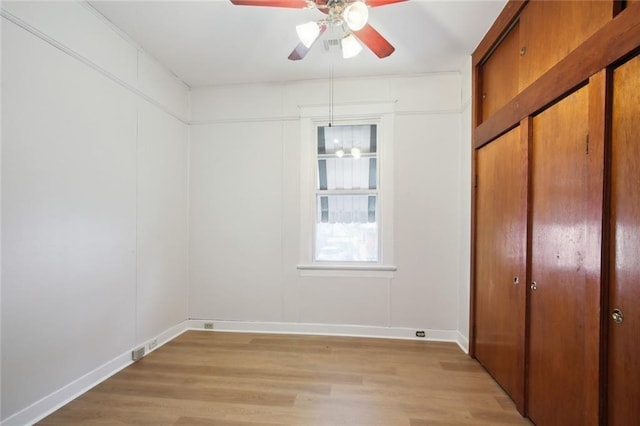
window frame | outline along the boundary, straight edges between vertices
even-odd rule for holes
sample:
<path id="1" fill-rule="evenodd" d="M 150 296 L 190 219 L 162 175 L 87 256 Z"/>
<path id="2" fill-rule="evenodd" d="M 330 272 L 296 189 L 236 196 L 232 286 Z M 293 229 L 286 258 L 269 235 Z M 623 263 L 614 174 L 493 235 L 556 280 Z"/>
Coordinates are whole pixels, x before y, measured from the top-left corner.
<path id="1" fill-rule="evenodd" d="M 322 127 L 328 127 L 328 123 L 314 121 L 315 135 L 314 151 L 315 157 L 315 174 L 314 199 L 314 206 L 316 214 L 314 222 L 313 237 L 312 258 L 314 263 L 323 264 L 337 264 L 356 265 L 360 264 L 369 265 L 377 265 L 382 257 L 382 248 L 380 218 L 381 206 L 379 196 L 380 192 L 379 153 L 377 147 L 375 152 L 376 164 L 375 188 L 359 189 L 320 189 L 320 172 L 319 168 L 321 158 L 318 152 L 319 141 L 318 137 L 319 133 L 318 129 Z M 361 195 L 365 196 L 374 195 L 376 199 L 375 213 L 376 217 L 377 252 L 375 261 L 335 261 L 319 260 L 317 251 L 318 239 L 318 228 L 317 213 L 319 197 L 342 196 L 348 196 L 350 195 Z M 378 140 L 380 128 L 379 123 L 371 120 L 349 120 L 347 121 L 340 121 L 332 123 L 332 127 L 347 126 L 375 126 L 376 140 Z M 338 158 L 338 162 L 344 160 L 345 158 Z"/>
<path id="2" fill-rule="evenodd" d="M 395 102 L 333 106 L 334 118 L 332 125 L 346 125 L 375 124 L 377 128 L 377 202 L 376 211 L 378 226 L 378 262 L 328 261 L 315 261 L 316 208 L 318 162 L 317 147 L 317 128 L 328 125 L 327 108 L 318 106 L 300 107 L 300 127 L 301 131 L 300 160 L 300 258 L 297 268 L 302 275 L 392 277 L 397 268 L 393 262 L 393 147 Z"/>

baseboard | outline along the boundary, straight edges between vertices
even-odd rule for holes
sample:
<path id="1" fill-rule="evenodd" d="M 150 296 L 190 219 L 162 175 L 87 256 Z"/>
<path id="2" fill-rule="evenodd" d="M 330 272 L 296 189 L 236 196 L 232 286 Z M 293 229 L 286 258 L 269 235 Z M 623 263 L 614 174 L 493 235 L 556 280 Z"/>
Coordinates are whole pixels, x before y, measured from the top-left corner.
<path id="1" fill-rule="evenodd" d="M 131 351 L 144 345 L 147 354 L 188 330 L 187 321 L 183 322 L 169 329 L 155 337 L 139 344 L 95 369 L 36 402 L 0 422 L 1 426 L 16 426 L 31 425 L 39 421 L 105 380 L 132 364 Z"/>
<path id="2" fill-rule="evenodd" d="M 95 369 L 27 407 L 2 421 L 2 426 L 25 425 L 30 425 L 40 420 L 93 387 L 131 364 L 131 351 L 127 352 L 118 356 Z"/>
<path id="3" fill-rule="evenodd" d="M 29 406 L 0 422 L 0 426 L 13 426 L 32 425 L 52 413 L 131 364 L 131 351 L 144 345 L 146 355 L 188 330 L 204 330 L 204 323 L 213 323 L 213 331 L 232 332 L 249 332 L 262 333 L 328 335 L 360 337 L 401 339 L 421 341 L 433 341 L 456 342 L 466 353 L 468 346 L 467 339 L 456 330 L 438 330 L 424 329 L 425 337 L 416 337 L 417 329 L 411 328 L 306 323 L 258 322 L 236 321 L 206 320 L 187 320 L 136 346 Z"/>
<path id="4" fill-rule="evenodd" d="M 456 333 L 456 342 L 463 351 L 464 353 L 468 354 L 469 352 L 469 345 L 468 338 L 462 334 L 458 331 Z"/>
<path id="5" fill-rule="evenodd" d="M 188 324 L 189 321 L 184 321 L 179 324 L 165 331 L 158 335 L 154 338 L 148 340 L 144 343 L 145 347 L 145 356 L 157 349 L 166 343 L 172 340 L 182 334 L 189 329 Z"/>
<path id="6" fill-rule="evenodd" d="M 213 323 L 213 331 L 266 333 L 287 334 L 333 335 L 359 337 L 403 339 L 422 341 L 434 341 L 455 342 L 459 344 L 456 330 L 439 330 L 393 327 L 329 324 L 303 323 L 265 322 L 231 321 L 220 320 L 194 319 L 187 321 L 189 330 L 205 330 L 204 323 Z M 425 331 L 425 337 L 416 337 L 416 330 Z"/>

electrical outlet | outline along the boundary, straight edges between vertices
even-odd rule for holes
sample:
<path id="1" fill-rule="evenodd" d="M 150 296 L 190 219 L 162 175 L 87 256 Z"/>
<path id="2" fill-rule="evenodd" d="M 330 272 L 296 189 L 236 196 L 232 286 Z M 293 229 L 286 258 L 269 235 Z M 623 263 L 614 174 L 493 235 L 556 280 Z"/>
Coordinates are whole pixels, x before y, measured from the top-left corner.
<path id="1" fill-rule="evenodd" d="M 419 337 L 424 338 L 425 336 L 425 331 L 421 330 L 417 330 L 419 331 L 416 331 L 416 337 Z"/>
<path id="2" fill-rule="evenodd" d="M 133 361 L 137 361 L 143 357 L 144 357 L 145 353 L 145 349 L 144 346 L 133 350 L 132 353 L 132 359 Z"/>
<path id="3" fill-rule="evenodd" d="M 214 329 L 214 325 L 213 322 L 205 322 L 204 325 L 204 329 L 208 330 L 212 330 Z"/>
<path id="4" fill-rule="evenodd" d="M 154 339 L 148 343 L 148 348 L 149 350 L 153 350 L 157 345 L 158 344 L 157 339 Z"/>

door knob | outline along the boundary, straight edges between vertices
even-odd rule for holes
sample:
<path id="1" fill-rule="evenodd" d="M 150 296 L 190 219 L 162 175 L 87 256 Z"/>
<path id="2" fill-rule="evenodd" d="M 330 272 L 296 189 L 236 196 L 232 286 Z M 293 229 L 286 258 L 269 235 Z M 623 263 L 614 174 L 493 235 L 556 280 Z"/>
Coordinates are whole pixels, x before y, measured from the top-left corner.
<path id="1" fill-rule="evenodd" d="M 515 276 L 513 280 L 513 285 L 517 285 L 516 286 L 518 285 L 520 281 L 518 276 Z"/>
<path id="2" fill-rule="evenodd" d="M 532 281 L 530 287 L 532 291 L 536 291 L 537 289 L 537 283 L 534 281 Z"/>
<path id="3" fill-rule="evenodd" d="M 619 324 L 623 322 L 624 318 L 623 313 L 618 309 L 614 309 L 611 316 L 615 323 Z"/>

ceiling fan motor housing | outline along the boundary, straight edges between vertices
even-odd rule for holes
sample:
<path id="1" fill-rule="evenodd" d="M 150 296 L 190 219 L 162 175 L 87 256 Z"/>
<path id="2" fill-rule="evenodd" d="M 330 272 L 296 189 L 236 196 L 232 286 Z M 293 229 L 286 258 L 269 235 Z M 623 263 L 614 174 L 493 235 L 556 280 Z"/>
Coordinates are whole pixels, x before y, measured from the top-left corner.
<path id="1" fill-rule="evenodd" d="M 329 26 L 346 26 L 343 40 L 349 38 L 349 42 L 357 44 L 356 39 L 369 48 L 378 58 L 384 58 L 392 54 L 396 50 L 389 42 L 368 23 L 368 8 L 382 6 L 407 1 L 405 0 L 266 0 L 230 0 L 234 5 L 295 8 L 303 9 L 308 8 L 315 8 L 326 14 L 326 18 L 316 21 L 311 37 L 305 37 L 292 52 L 289 56 L 289 60 L 301 60 Z"/>

